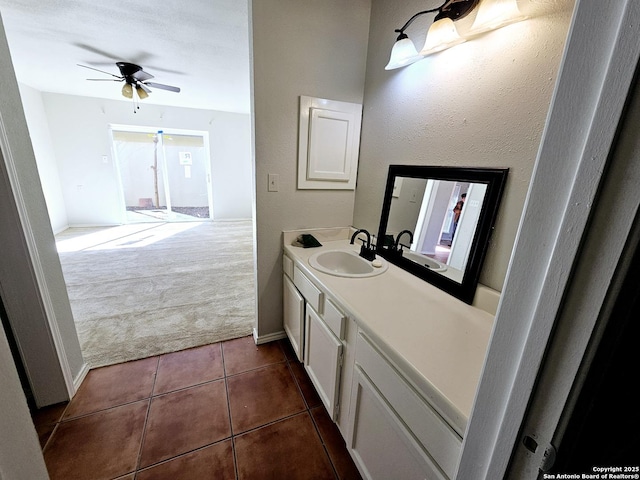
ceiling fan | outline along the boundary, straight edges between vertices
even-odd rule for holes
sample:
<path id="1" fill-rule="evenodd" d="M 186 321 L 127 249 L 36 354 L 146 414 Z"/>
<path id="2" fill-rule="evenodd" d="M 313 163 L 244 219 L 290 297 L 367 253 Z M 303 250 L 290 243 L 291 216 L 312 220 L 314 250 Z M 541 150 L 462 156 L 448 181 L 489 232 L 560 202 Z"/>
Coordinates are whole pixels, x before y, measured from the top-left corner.
<path id="1" fill-rule="evenodd" d="M 142 67 L 133 63 L 123 62 L 116 62 L 116 65 L 120 71 L 121 75 L 117 75 L 81 64 L 79 66 L 112 76 L 113 78 L 91 78 L 86 80 L 95 81 L 110 81 L 125 82 L 122 88 L 122 95 L 127 98 L 134 98 L 134 92 L 140 100 L 146 99 L 151 91 L 150 87 L 178 93 L 181 88 L 149 81 L 155 77 L 144 71 Z"/>

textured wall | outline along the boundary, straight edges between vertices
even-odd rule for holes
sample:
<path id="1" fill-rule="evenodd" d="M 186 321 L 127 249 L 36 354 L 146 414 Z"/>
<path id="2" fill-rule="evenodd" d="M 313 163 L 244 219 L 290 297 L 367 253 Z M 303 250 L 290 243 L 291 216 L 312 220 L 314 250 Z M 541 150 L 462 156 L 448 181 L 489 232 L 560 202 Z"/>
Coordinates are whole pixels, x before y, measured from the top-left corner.
<path id="1" fill-rule="evenodd" d="M 552 2 L 519 2 L 524 12 L 530 15 L 529 20 L 509 26 L 427 58 L 406 68 L 390 71 L 384 71 L 395 37 L 393 32 L 415 13 L 424 8 L 424 2 L 415 0 L 399 3 L 386 0 L 373 0 L 372 5 L 358 183 L 353 224 L 376 232 L 380 217 L 388 164 L 405 164 L 490 167 L 508 167 L 510 172 L 496 227 L 480 281 L 497 291 L 502 288 L 555 83 L 573 10 L 574 0 L 559 0 Z M 419 49 L 431 19 L 426 15 L 417 19 L 406 31 Z M 469 17 L 460 21 L 461 27 L 473 20 Z"/>
<path id="2" fill-rule="evenodd" d="M 258 291 L 259 335 L 282 331 L 282 270 L 281 266 L 282 230 L 304 227 L 343 226 L 351 224 L 354 200 L 354 191 L 296 190 L 299 96 L 304 95 L 362 104 L 364 84 L 370 0 L 343 1 L 339 0 L 257 0 L 252 4 L 253 60 L 253 98 L 254 102 Z M 269 173 L 278 174 L 280 179 L 280 192 L 267 192 L 267 177 Z"/>

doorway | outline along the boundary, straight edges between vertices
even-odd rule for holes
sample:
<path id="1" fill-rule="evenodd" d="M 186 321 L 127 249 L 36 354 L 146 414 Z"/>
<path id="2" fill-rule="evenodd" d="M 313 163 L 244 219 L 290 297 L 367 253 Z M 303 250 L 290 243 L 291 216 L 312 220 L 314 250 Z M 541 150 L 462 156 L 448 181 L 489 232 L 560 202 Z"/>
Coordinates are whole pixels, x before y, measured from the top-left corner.
<path id="1" fill-rule="evenodd" d="M 122 217 L 122 223 L 169 222 L 202 221 L 212 219 L 212 194 L 208 132 L 173 130 L 111 125 L 110 130 L 113 155 L 118 175 Z"/>
<path id="2" fill-rule="evenodd" d="M 413 190 L 411 203 L 417 203 L 421 197 L 421 203 L 414 235 L 415 241 L 411 246 L 412 250 L 435 259 L 442 263 L 458 270 L 463 271 L 468 260 L 487 186 L 483 184 L 437 180 L 429 180 Z M 467 204 L 469 208 L 462 208 Z"/>

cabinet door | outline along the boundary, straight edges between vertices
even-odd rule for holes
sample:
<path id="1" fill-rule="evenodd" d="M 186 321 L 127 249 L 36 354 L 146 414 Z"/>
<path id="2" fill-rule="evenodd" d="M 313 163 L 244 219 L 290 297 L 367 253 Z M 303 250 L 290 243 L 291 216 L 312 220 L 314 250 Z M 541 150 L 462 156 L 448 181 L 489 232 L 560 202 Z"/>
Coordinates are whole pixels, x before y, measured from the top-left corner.
<path id="1" fill-rule="evenodd" d="M 443 480 L 447 478 L 421 448 L 357 364 L 354 371 L 349 419 L 349 432 L 348 447 L 363 477 L 368 480 L 383 480 L 395 478 L 406 480 Z"/>
<path id="2" fill-rule="evenodd" d="M 338 412 L 339 388 L 342 350 L 343 346 L 341 341 L 334 335 L 315 311 L 307 304 L 306 314 L 305 337 L 305 367 L 330 417 L 335 421 Z"/>
<path id="3" fill-rule="evenodd" d="M 304 320 L 304 299 L 287 276 L 284 276 L 283 283 L 283 327 L 299 360 L 303 362 Z"/>

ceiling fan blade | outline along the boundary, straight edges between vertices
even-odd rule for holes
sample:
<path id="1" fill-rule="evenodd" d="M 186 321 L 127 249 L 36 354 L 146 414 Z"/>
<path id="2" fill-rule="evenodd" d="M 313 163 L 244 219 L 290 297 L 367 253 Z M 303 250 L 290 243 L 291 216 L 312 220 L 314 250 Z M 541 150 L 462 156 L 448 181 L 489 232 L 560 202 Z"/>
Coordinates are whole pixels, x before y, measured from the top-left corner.
<path id="1" fill-rule="evenodd" d="M 83 43 L 77 42 L 72 44 L 73 45 L 87 51 L 104 57 L 115 61 L 120 59 L 117 56 L 111 53 Z M 114 62 L 110 62 L 111 66 Z"/>
<path id="2" fill-rule="evenodd" d="M 147 93 L 147 94 L 152 92 L 151 91 L 146 85 L 141 82 L 137 82 L 136 85 L 138 87 L 139 87 Z"/>
<path id="3" fill-rule="evenodd" d="M 154 76 L 148 73 L 141 69 L 137 71 L 131 75 L 134 79 L 139 81 L 141 82 L 154 78 Z"/>
<path id="4" fill-rule="evenodd" d="M 85 65 L 79 64 L 77 64 L 78 66 L 96 71 L 112 76 L 120 80 L 124 79 L 123 78 L 123 77 L 104 71 L 91 67 Z"/>
<path id="5" fill-rule="evenodd" d="M 85 80 L 92 81 L 109 81 L 120 82 L 125 80 L 123 79 L 95 79 L 89 78 Z"/>
<path id="6" fill-rule="evenodd" d="M 180 88 L 178 87 L 171 86 L 152 82 L 145 82 L 145 85 L 155 88 L 171 91 L 176 93 L 180 92 Z"/>

